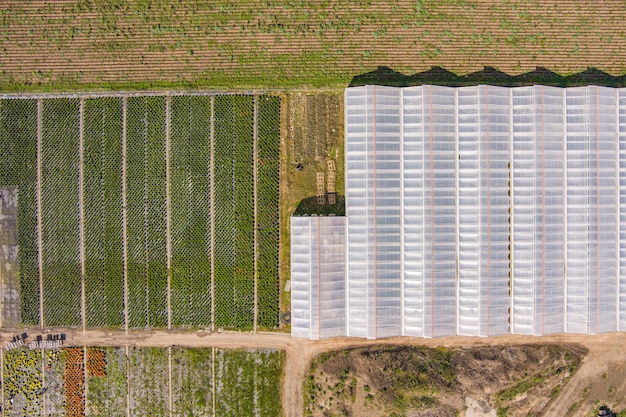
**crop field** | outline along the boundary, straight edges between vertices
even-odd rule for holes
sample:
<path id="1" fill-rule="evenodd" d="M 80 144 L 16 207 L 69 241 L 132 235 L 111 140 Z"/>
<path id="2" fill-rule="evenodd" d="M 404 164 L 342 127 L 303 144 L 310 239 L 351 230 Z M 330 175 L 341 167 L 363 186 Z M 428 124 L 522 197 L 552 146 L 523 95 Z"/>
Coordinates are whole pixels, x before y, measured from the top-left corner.
<path id="1" fill-rule="evenodd" d="M 285 356 L 283 351 L 267 349 L 253 350 L 225 350 L 213 348 L 135 348 L 73 347 L 64 349 L 16 350 L 3 353 L 2 394 L 3 416 L 38 415 L 57 416 L 167 416 L 172 415 L 217 416 L 281 416 L 281 376 Z"/>
<path id="2" fill-rule="evenodd" d="M 6 289 L 20 293 L 19 325 L 150 328 L 211 328 L 220 327 L 246 329 L 278 327 L 279 311 L 278 292 L 280 97 L 264 95 L 196 95 L 113 96 L 42 98 L 33 99 L 13 98 L 0 100 L 0 143 L 5 157 L 0 163 L 0 188 L 16 187 L 19 287 Z"/>
<path id="3" fill-rule="evenodd" d="M 623 23 L 626 13 L 621 1 L 613 0 L 598 2 L 587 0 L 572 2 L 550 1 L 416 0 L 366 0 L 347 2 L 336 0 L 230 1 L 184 0 L 173 2 L 166 0 L 103 0 L 97 1 L 69 0 L 60 2 L 7 0 L 0 7 L 2 46 L 0 53 L 0 81 L 7 88 L 58 88 L 89 84 L 164 86 L 178 85 L 259 86 L 346 85 L 352 77 L 384 65 L 405 73 L 413 73 L 439 66 L 463 74 L 490 66 L 509 73 L 527 72 L 541 66 L 563 74 L 570 74 L 594 67 L 615 75 L 625 73 L 626 33 Z"/>

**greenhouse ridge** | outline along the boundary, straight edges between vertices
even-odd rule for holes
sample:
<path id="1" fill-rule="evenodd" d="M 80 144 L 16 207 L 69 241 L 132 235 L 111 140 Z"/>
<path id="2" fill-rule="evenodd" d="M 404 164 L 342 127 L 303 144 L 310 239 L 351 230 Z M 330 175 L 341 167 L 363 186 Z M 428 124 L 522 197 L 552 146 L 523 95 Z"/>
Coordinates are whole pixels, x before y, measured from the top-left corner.
<path id="1" fill-rule="evenodd" d="M 483 85 L 457 88 L 425 85 L 405 88 L 366 86 L 345 89 L 346 217 L 292 217 L 292 336 L 314 339 L 341 336 L 376 338 L 399 336 L 433 337 L 449 335 L 491 336 L 506 333 L 540 335 L 567 332 L 594 334 L 626 329 L 626 282 L 621 277 L 626 264 L 626 90 L 595 86 L 566 88 L 539 86 L 509 88 Z"/>

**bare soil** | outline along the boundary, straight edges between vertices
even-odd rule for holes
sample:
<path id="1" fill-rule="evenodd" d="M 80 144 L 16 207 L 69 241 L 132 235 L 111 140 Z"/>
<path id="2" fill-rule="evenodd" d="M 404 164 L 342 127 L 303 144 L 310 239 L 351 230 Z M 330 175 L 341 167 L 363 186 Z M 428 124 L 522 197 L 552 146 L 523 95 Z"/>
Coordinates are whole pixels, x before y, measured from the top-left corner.
<path id="1" fill-rule="evenodd" d="M 498 409 L 510 416 L 539 415 L 573 373 L 588 350 L 580 346 L 534 346 L 530 345 L 512 346 L 489 346 L 451 349 L 397 346 L 377 346 L 323 354 L 314 360 L 306 384 L 305 411 L 312 416 L 342 415 L 349 416 L 431 415 L 452 417 L 466 412 L 468 402 L 477 403 L 474 407 L 483 412 Z"/>

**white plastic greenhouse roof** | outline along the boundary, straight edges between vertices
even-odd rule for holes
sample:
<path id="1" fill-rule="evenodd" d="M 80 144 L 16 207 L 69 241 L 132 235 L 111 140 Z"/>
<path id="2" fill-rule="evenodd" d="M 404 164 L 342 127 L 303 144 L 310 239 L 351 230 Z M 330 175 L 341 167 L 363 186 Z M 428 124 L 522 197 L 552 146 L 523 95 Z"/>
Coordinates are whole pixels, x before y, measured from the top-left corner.
<path id="1" fill-rule="evenodd" d="M 566 89 L 540 86 L 510 88 L 489 86 L 447 87 L 425 86 L 401 88 L 370 86 L 347 88 L 345 94 L 346 218 L 292 218 L 292 286 L 293 336 L 316 339 L 341 335 L 363 337 L 470 335 L 487 336 L 510 333 L 539 335 L 564 332 L 595 333 L 626 330 L 626 90 L 592 86 Z M 333 238 L 319 239 L 328 232 Z M 331 260 L 324 254 L 338 254 Z"/>

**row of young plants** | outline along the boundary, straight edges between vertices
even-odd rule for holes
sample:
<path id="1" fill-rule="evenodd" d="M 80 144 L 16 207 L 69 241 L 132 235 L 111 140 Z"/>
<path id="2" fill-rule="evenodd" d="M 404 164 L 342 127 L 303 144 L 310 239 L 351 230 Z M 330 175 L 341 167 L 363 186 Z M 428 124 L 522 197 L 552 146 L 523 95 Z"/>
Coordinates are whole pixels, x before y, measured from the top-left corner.
<path id="1" fill-rule="evenodd" d="M 81 417 L 85 415 L 85 385 L 84 350 L 80 347 L 71 347 L 64 349 L 66 362 L 65 363 L 65 381 L 66 417 Z"/>
<path id="2" fill-rule="evenodd" d="M 21 304 L 19 314 L 22 323 L 28 325 L 35 325 L 39 323 L 39 288 L 37 226 L 37 197 L 36 186 L 37 164 L 37 100 L 0 100 L 0 151 L 2 155 L 0 159 L 0 187 L 17 186 L 17 222 L 19 254 L 18 263 L 20 282 L 20 292 Z M 2 314 L 8 313 L 3 310 Z"/>
<path id="3" fill-rule="evenodd" d="M 249 96 L 231 96 L 233 116 L 233 152 L 235 236 L 235 270 L 232 302 L 237 307 L 233 314 L 233 327 L 244 328 L 253 326 L 254 316 L 254 215 L 254 172 L 253 111 L 253 98 Z"/>
<path id="4" fill-rule="evenodd" d="M 119 327 L 123 325 L 123 265 L 122 240 L 122 100 L 118 98 L 99 98 L 84 101 L 83 168 L 84 245 L 85 257 L 85 303 L 86 323 L 87 327 L 103 327 L 108 326 Z"/>
<path id="5" fill-rule="evenodd" d="M 128 304 L 129 326 L 138 328 L 147 327 L 163 327 L 167 326 L 166 294 L 167 290 L 166 249 L 166 220 L 165 181 L 166 177 L 165 154 L 165 97 L 133 97 L 127 99 L 126 188 L 127 234 Z"/>
<path id="6" fill-rule="evenodd" d="M 42 411 L 42 398 L 43 378 L 42 374 L 43 370 L 43 364 L 40 352 L 33 350 L 14 350 L 5 352 L 3 360 L 3 385 L 4 403 L 1 408 L 9 415 L 40 415 Z"/>
<path id="7" fill-rule="evenodd" d="M 129 360 L 129 376 L 128 380 L 129 392 L 130 415 L 135 416 L 159 416 L 164 417 L 169 416 L 168 408 L 169 404 L 168 398 L 169 394 L 168 389 L 169 382 L 168 365 L 168 353 L 167 349 L 161 348 L 133 348 L 129 350 L 128 362 Z"/>
<path id="8" fill-rule="evenodd" d="M 81 275 L 79 259 L 79 145 L 79 99 L 65 99 L 45 100 L 42 105 L 41 182 L 41 224 L 43 285 L 44 317 L 46 326 L 78 326 L 81 322 Z"/>
<path id="9" fill-rule="evenodd" d="M 280 380 L 285 357 L 284 352 L 270 349 L 262 349 L 253 351 L 237 350 L 225 351 L 217 350 L 214 364 L 215 370 L 215 396 L 216 410 L 220 410 L 220 416 L 228 417 L 247 416 L 278 416 L 282 414 Z M 236 398 L 230 393 L 237 393 Z"/>
<path id="10" fill-rule="evenodd" d="M 171 305 L 173 326 L 197 326 L 208 327 L 211 323 L 211 276 L 210 253 L 211 249 L 210 222 L 210 206 L 211 202 L 210 183 L 210 162 L 211 98 L 207 96 L 179 96 L 171 98 L 170 137 L 170 190 L 171 212 Z"/>
<path id="11" fill-rule="evenodd" d="M 88 361 L 87 362 L 87 380 L 86 415 L 91 416 L 122 416 L 127 414 L 128 380 L 127 381 L 128 369 L 128 363 L 126 354 L 124 349 L 111 347 L 103 348 L 90 348 L 87 348 Z M 89 357 L 94 355 L 93 351 L 102 352 L 104 363 L 104 372 L 90 372 L 90 366 Z"/>
<path id="12" fill-rule="evenodd" d="M 252 97 L 240 96 L 221 96 L 215 98 L 214 107 L 214 206 L 215 245 L 214 252 L 215 323 L 219 326 L 243 328 L 253 327 L 254 310 L 253 232 L 253 178 L 252 174 L 253 160 L 252 146 L 253 134 L 253 106 Z"/>
<path id="13" fill-rule="evenodd" d="M 257 145 L 257 223 L 258 227 L 257 242 L 258 258 L 257 263 L 258 307 L 258 326 L 272 328 L 278 326 L 279 314 L 279 270 L 279 188 L 280 142 L 280 98 L 275 96 L 262 96 L 258 98 Z"/>

